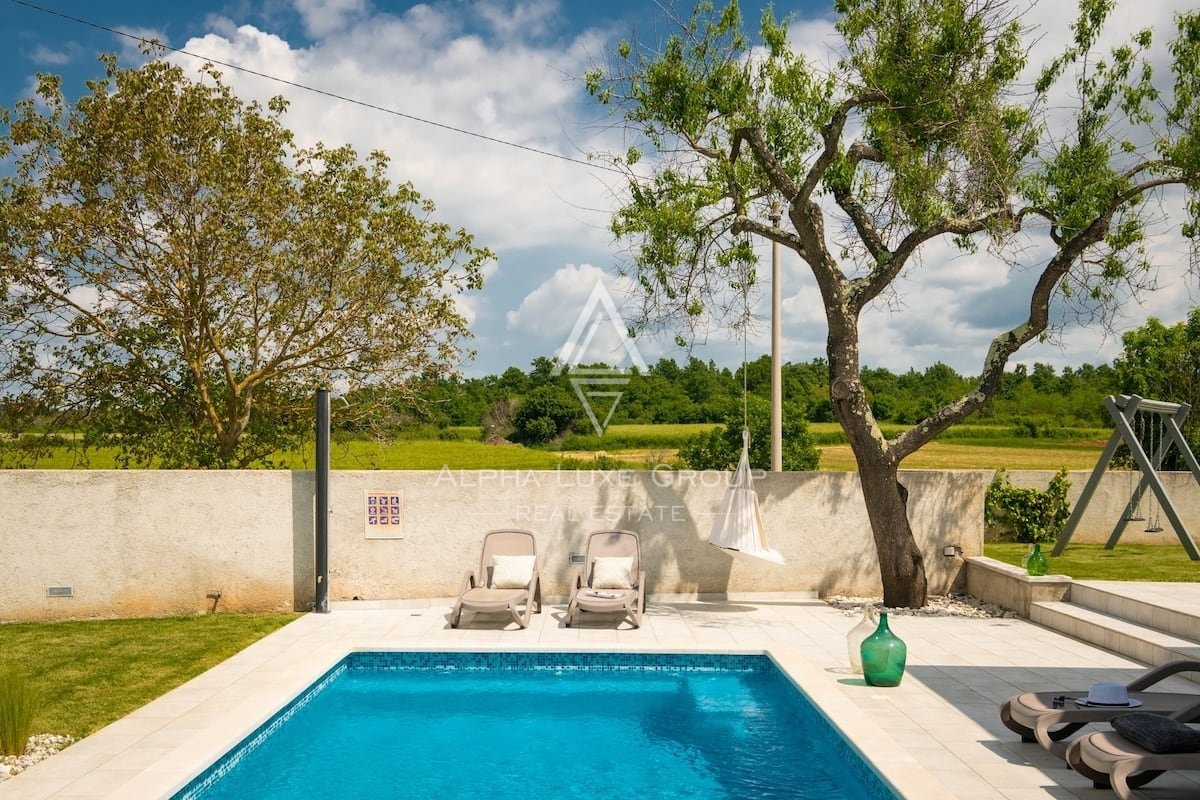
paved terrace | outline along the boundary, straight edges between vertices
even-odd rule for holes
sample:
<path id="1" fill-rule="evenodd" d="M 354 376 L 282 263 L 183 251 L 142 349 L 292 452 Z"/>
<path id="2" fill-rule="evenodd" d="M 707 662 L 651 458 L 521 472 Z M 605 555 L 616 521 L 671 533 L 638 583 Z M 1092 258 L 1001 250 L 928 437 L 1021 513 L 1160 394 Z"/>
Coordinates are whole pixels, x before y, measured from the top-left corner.
<path id="1" fill-rule="evenodd" d="M 166 798 L 241 739 L 351 649 L 603 650 L 768 652 L 909 800 L 1033 800 L 1037 798 L 1109 800 L 1114 794 L 1098 789 L 1033 744 L 1022 744 L 998 722 L 996 708 L 1005 697 L 1027 689 L 1081 690 L 1096 681 L 1127 681 L 1144 669 L 1139 663 L 1016 618 L 1000 619 L 894 616 L 891 628 L 908 643 L 908 670 L 900 688 L 871 688 L 847 671 L 845 633 L 858 622 L 814 598 L 780 594 L 737 597 L 717 602 L 660 598 L 651 602 L 641 629 L 614 628 L 611 618 L 592 614 L 571 629 L 562 626 L 563 604 L 548 604 L 527 631 L 518 629 L 499 615 L 465 615 L 463 629 L 448 628 L 449 600 L 337 603 L 329 614 L 308 614 L 203 675 L 0 786 L 0 799 L 147 800 Z M 1164 776 L 1145 790 L 1153 800 L 1200 799 L 1200 773 L 1177 773 Z M 1173 602 L 1200 605 L 1200 585 L 1172 585 L 1164 589 Z M 1166 683 L 1177 691 L 1200 691 L 1200 685 L 1177 677 Z"/>

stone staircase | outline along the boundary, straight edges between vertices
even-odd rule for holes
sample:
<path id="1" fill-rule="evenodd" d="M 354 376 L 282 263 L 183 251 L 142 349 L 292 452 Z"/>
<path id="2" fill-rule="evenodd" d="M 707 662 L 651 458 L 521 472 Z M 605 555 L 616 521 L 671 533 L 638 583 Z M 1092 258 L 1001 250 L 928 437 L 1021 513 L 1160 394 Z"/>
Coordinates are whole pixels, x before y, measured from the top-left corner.
<path id="1" fill-rule="evenodd" d="M 1137 586 L 1105 581 L 1072 581 L 1066 596 L 1060 600 L 1035 600 L 1029 604 L 1029 620 L 1051 629 L 1153 666 L 1183 658 L 1200 659 L 1200 605 L 1196 604 L 1197 584 L 1155 584 L 1150 591 L 1137 592 Z M 1185 675 L 1200 682 L 1200 674 L 1190 673 Z"/>

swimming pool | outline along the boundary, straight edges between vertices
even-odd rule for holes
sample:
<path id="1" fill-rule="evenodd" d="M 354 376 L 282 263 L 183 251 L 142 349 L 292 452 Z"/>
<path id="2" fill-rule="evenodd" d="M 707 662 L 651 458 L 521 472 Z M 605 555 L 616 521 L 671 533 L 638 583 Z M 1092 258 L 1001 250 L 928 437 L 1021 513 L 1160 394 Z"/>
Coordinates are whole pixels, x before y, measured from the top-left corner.
<path id="1" fill-rule="evenodd" d="M 173 800 L 405 797 L 443 800 L 482 793 L 495 797 L 584 798 L 630 796 L 672 800 L 774 800 L 778 798 L 820 798 L 824 800 L 894 800 L 898 797 L 765 655 L 626 653 L 356 652 L 350 654 L 260 728 L 175 795 Z"/>

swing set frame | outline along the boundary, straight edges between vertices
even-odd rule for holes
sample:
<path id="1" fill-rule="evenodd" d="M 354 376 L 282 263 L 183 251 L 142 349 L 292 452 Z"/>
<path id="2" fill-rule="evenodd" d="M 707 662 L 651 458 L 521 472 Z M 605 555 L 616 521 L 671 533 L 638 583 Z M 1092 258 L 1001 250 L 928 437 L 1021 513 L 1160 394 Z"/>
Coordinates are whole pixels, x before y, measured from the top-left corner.
<path id="1" fill-rule="evenodd" d="M 1123 441 L 1128 448 L 1141 475 L 1126 508 L 1135 508 L 1149 488 L 1192 561 L 1200 561 L 1200 552 L 1166 492 L 1157 472 L 1172 445 L 1178 448 L 1196 482 L 1200 486 L 1200 465 L 1183 435 L 1180 426 L 1191 409 L 1191 405 L 1144 399 L 1136 395 L 1110 396 L 1103 400 L 1115 424 L 1115 429 L 1079 498 L 1052 552 L 1054 556 L 1060 555 L 1067 546 L 1117 449 Z M 1166 435 L 1160 437 L 1151 454 L 1145 451 L 1131 424 L 1139 411 L 1158 415 Z M 1122 514 L 1104 548 L 1113 550 L 1129 520 Z"/>

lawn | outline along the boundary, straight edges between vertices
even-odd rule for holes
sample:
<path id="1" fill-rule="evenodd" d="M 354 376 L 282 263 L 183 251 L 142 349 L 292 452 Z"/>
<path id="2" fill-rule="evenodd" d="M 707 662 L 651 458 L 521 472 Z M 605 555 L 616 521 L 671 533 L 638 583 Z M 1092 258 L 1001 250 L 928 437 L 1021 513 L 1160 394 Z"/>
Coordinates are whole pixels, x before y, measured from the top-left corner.
<path id="1" fill-rule="evenodd" d="M 168 618 L 0 624 L 0 661 L 24 671 L 42 699 L 31 732 L 52 733 L 82 738 L 195 677 L 299 616 L 293 613 L 268 614 L 215 614 Z"/>
<path id="2" fill-rule="evenodd" d="M 1049 563 L 1049 573 L 1064 574 L 1079 580 L 1157 581 L 1162 582 L 1188 582 L 1200 580 L 1200 562 L 1192 561 L 1182 546 L 1125 544 L 1119 544 L 1109 551 L 1101 544 L 1069 544 L 1061 556 L 1049 555 L 1054 545 L 1042 545 Z M 1030 546 L 1026 544 L 1004 542 L 985 544 L 985 555 L 1005 563 L 1020 565 Z"/>

